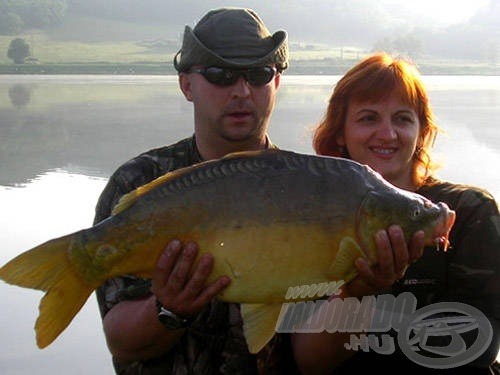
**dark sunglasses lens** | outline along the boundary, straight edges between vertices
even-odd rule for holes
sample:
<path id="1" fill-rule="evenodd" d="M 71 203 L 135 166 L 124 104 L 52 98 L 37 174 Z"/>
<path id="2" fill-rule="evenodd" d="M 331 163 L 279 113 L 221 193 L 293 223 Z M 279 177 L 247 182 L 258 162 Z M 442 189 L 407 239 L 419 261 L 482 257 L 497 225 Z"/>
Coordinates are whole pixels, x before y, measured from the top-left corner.
<path id="1" fill-rule="evenodd" d="M 271 81 L 275 74 L 275 70 L 270 67 L 259 67 L 261 68 L 249 69 L 246 74 L 247 81 L 252 85 L 257 86 L 265 85 Z"/>
<path id="2" fill-rule="evenodd" d="M 237 80 L 239 75 L 234 73 L 232 70 L 223 68 L 215 67 L 209 67 L 204 70 L 203 75 L 207 81 L 213 84 L 220 85 L 224 86 L 234 84 Z"/>
<path id="3" fill-rule="evenodd" d="M 222 86 L 226 86 L 234 84 L 238 80 L 240 76 L 244 76 L 250 85 L 257 86 L 261 86 L 266 84 L 271 81 L 275 74 L 275 69 L 268 67 L 262 67 L 245 70 L 215 67 L 208 67 L 199 71 L 205 78 L 210 83 Z"/>

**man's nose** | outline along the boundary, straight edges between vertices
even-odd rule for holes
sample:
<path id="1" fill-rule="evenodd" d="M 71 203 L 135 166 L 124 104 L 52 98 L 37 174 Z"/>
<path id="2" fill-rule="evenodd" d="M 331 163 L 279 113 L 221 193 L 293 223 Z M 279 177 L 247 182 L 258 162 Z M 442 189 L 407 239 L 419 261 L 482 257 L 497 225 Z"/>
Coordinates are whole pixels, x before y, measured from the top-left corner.
<path id="1" fill-rule="evenodd" d="M 245 76 L 240 76 L 236 82 L 231 86 L 232 88 L 232 92 L 233 96 L 240 97 L 245 97 L 249 95 L 250 93 L 250 85 L 247 81 Z"/>

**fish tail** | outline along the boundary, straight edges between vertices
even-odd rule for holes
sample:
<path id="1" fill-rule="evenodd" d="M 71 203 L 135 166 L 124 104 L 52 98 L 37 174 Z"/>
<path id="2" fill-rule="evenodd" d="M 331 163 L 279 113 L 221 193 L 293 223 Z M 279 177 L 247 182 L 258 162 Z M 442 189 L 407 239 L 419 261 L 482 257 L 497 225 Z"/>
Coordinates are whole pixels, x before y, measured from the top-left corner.
<path id="1" fill-rule="evenodd" d="M 72 243 L 72 236 L 68 235 L 49 241 L 21 254 L 0 268 L 0 278 L 8 283 L 22 287 L 41 290 L 46 292 L 39 305 L 39 315 L 35 325 L 37 346 L 43 348 L 51 344 L 68 325 L 84 304 L 92 292 L 94 288 L 86 283 L 75 271 L 68 257 L 68 250 Z"/>

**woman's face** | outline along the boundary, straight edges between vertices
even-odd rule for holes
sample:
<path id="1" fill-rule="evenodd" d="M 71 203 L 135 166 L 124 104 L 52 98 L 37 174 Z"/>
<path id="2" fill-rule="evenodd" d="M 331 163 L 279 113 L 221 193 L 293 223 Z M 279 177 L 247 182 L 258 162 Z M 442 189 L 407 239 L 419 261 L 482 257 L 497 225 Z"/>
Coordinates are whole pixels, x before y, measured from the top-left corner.
<path id="1" fill-rule="evenodd" d="M 344 130 L 344 134 L 337 139 L 338 144 L 344 146 L 353 160 L 368 165 L 378 172 L 387 180 L 398 187 L 410 190 L 415 189 L 411 175 L 413 162 L 413 155 L 416 149 L 420 126 L 419 119 L 415 110 L 403 102 L 398 94 L 393 94 L 377 102 L 361 102 L 353 100 L 349 103 Z"/>

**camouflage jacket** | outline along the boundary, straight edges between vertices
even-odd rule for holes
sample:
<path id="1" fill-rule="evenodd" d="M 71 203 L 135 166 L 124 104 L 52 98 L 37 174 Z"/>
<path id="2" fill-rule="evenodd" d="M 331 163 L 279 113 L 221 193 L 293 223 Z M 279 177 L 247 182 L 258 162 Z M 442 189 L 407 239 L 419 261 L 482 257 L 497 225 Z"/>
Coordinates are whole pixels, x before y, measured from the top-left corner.
<path id="1" fill-rule="evenodd" d="M 186 333 L 174 348 L 161 357 L 150 360 L 124 365 L 112 359 L 117 374 L 164 374 L 168 373 L 183 374 L 257 374 L 257 356 L 251 355 L 248 351 L 242 330 L 242 321 L 238 305 L 212 301 L 206 309 L 200 314 L 186 331 Z M 102 193 L 96 207 L 95 224 L 109 216 L 114 206 L 123 195 L 170 171 L 189 166 L 202 161 L 193 136 L 172 145 L 148 151 L 130 160 L 115 171 Z M 96 293 L 101 315 L 104 316 L 114 305 L 123 300 L 141 298 L 150 294 L 150 280 L 140 279 L 130 276 L 109 279 Z M 268 356 L 267 352 L 261 356 Z"/>

